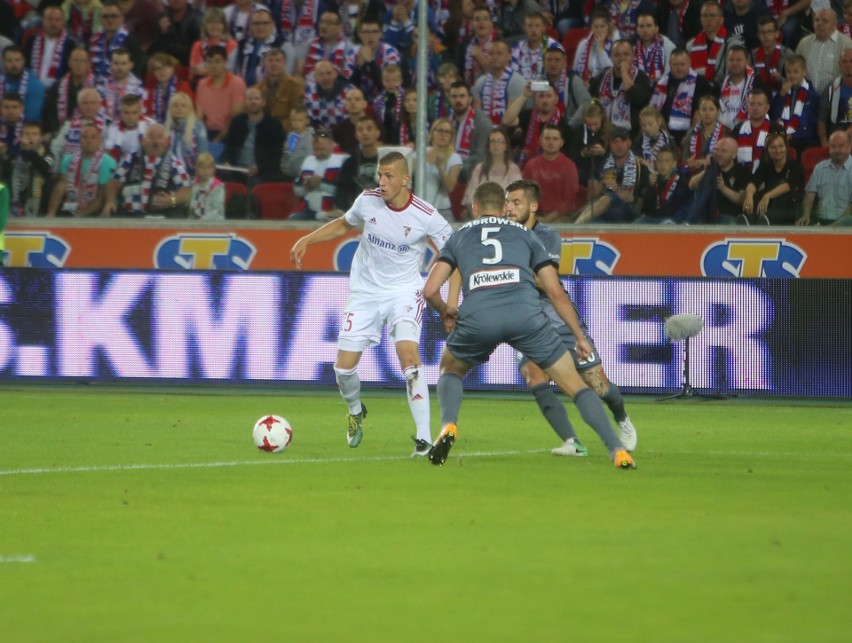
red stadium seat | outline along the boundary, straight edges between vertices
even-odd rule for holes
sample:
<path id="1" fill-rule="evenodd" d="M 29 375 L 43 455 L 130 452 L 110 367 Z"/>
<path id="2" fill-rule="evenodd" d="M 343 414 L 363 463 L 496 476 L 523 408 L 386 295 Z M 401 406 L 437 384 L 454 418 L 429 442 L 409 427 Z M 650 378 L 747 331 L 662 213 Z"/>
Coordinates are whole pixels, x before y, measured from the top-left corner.
<path id="1" fill-rule="evenodd" d="M 451 209 L 453 216 L 456 221 L 462 221 L 463 211 L 462 200 L 468 184 L 459 181 L 449 195 L 451 204 Z"/>
<path id="2" fill-rule="evenodd" d="M 284 182 L 257 184 L 251 191 L 252 196 L 258 203 L 260 218 L 265 219 L 281 220 L 286 219 L 295 212 L 301 211 L 304 207 L 302 199 L 295 194 L 292 183 Z"/>
<path id="3" fill-rule="evenodd" d="M 225 182 L 226 198 L 226 207 L 231 201 L 234 196 L 239 194 L 244 196 L 247 195 L 247 188 L 245 184 L 234 182 Z"/>
<path id="4" fill-rule="evenodd" d="M 590 30 L 584 27 L 582 28 L 576 28 L 567 30 L 563 35 L 562 44 L 565 51 L 567 64 L 569 68 L 573 67 L 576 51 L 580 42 L 590 34 Z"/>
<path id="5" fill-rule="evenodd" d="M 805 181 L 809 180 L 815 166 L 821 161 L 829 158 L 829 152 L 827 147 L 813 147 L 805 150 L 802 155 L 801 160 L 805 174 Z"/>

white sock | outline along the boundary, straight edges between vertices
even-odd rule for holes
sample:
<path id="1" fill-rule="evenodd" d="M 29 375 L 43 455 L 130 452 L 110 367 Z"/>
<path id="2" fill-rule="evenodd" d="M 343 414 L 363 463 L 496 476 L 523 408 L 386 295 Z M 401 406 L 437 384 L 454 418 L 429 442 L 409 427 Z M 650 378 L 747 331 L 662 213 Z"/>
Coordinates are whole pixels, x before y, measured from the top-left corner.
<path id="1" fill-rule="evenodd" d="M 361 412 L 362 408 L 360 397 L 360 382 L 356 368 L 345 370 L 334 367 L 337 385 L 342 396 L 348 405 L 350 414 L 355 415 Z"/>
<path id="2" fill-rule="evenodd" d="M 402 371 L 407 383 L 407 394 L 410 410 L 415 423 L 417 439 L 432 443 L 430 425 L 430 406 L 428 385 L 418 366 L 414 366 Z"/>

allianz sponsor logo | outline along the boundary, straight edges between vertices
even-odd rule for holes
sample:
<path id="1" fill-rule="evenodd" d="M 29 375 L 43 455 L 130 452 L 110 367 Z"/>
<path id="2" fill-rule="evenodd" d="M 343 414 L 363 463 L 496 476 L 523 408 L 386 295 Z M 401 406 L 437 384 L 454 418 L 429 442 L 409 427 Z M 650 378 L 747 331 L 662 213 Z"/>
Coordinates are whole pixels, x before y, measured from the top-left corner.
<path id="1" fill-rule="evenodd" d="M 368 232 L 367 235 L 368 241 L 373 245 L 379 248 L 385 249 L 398 252 L 400 254 L 404 254 L 410 250 L 410 246 L 405 244 L 397 245 L 391 242 L 385 240 L 372 233 Z"/>
<path id="2" fill-rule="evenodd" d="M 490 271 L 482 271 L 474 273 L 470 276 L 469 287 L 471 291 L 482 287 L 489 287 L 515 283 L 520 283 L 520 270 L 516 268 L 511 269 L 506 269 Z"/>

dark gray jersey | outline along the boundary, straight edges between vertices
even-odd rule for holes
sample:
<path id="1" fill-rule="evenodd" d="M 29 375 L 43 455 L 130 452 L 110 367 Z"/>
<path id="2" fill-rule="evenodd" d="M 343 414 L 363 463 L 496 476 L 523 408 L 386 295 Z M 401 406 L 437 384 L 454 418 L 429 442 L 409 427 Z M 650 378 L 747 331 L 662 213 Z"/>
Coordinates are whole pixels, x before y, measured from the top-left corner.
<path id="1" fill-rule="evenodd" d="M 460 313 L 462 317 L 500 306 L 508 305 L 541 308 L 540 298 L 535 285 L 535 272 L 542 266 L 551 263 L 549 255 L 537 236 L 521 225 L 503 218 L 488 216 L 470 222 L 461 227 L 452 235 L 439 258 L 458 269 L 463 279 L 463 291 L 464 298 Z"/>
<path id="2" fill-rule="evenodd" d="M 532 230 L 542 243 L 547 251 L 554 266 L 558 270 L 561 257 L 561 250 L 562 242 L 561 237 L 558 232 L 543 224 L 537 222 Z M 564 329 L 571 333 L 570 329 L 556 312 L 547 296 L 543 291 L 539 291 L 545 312 L 555 327 L 561 331 Z M 575 305 L 574 308 L 580 323 L 582 329 L 587 333 L 587 329 Z"/>

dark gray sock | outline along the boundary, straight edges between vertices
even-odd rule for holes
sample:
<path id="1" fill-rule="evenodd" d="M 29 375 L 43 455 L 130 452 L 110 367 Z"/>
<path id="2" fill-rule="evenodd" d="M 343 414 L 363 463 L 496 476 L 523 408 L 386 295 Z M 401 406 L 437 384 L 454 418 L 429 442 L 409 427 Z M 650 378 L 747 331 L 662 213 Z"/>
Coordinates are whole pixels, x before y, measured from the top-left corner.
<path id="1" fill-rule="evenodd" d="M 441 414 L 442 427 L 449 423 L 458 424 L 458 418 L 463 396 L 463 388 L 462 379 L 456 375 L 451 373 L 445 373 L 440 375 L 437 386 L 437 391 Z"/>
<path id="2" fill-rule="evenodd" d="M 536 386 L 531 389 L 542 414 L 553 429 L 563 442 L 571 438 L 577 438 L 576 434 L 567 414 L 566 409 L 548 383 L 543 383 Z"/>
<path id="3" fill-rule="evenodd" d="M 612 456 L 616 450 L 622 450 L 623 446 L 617 436 L 605 412 L 600 399 L 591 389 L 585 388 L 576 394 L 573 400 L 583 419 L 599 436 Z"/>
<path id="4" fill-rule="evenodd" d="M 624 401 L 619 388 L 614 383 L 610 382 L 609 391 L 601 398 L 610 410 L 616 422 L 620 422 L 626 419 L 627 415 L 624 404 Z"/>

